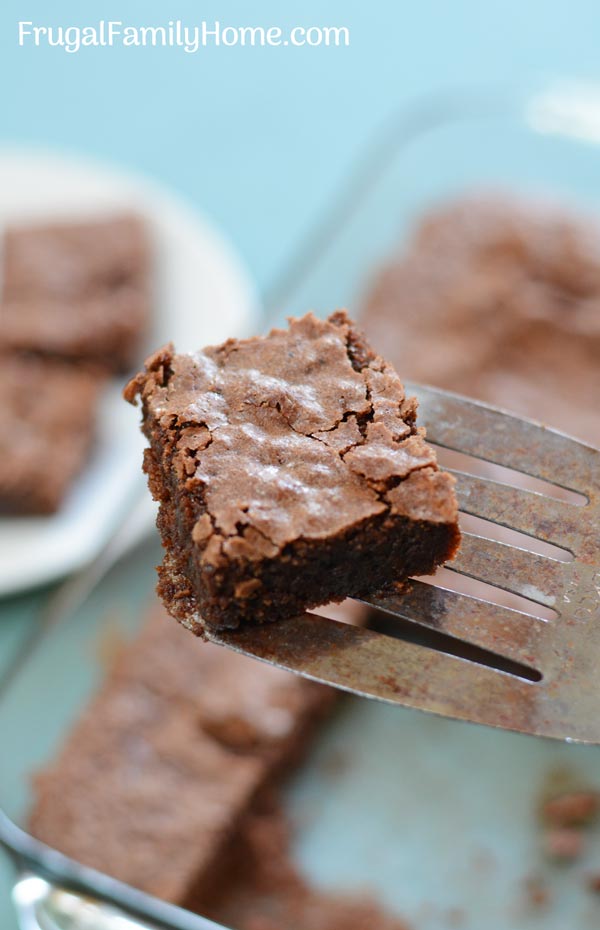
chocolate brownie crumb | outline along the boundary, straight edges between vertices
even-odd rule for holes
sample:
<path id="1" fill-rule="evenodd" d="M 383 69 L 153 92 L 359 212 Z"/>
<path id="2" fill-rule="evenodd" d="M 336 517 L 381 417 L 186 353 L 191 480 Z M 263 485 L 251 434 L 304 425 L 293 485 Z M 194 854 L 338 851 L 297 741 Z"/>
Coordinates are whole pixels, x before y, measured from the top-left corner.
<path id="1" fill-rule="evenodd" d="M 228 878 L 213 899 L 206 902 L 204 912 L 208 917 L 227 926 L 233 926 L 241 930 L 346 930 L 408 930 L 407 923 L 387 911 L 368 894 L 330 892 L 315 888 L 301 874 L 290 856 L 291 829 L 277 796 L 272 794 L 261 800 L 248 815 L 238 837 L 237 855 L 230 867 Z"/>

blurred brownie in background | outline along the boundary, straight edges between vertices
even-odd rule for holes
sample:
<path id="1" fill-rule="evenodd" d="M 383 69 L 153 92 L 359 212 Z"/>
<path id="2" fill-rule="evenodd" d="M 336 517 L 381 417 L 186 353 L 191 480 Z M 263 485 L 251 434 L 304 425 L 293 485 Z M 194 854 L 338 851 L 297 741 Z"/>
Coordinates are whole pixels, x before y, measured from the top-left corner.
<path id="1" fill-rule="evenodd" d="M 291 856 L 291 826 L 280 799 L 281 778 L 299 764 L 335 698 L 334 690 L 224 649 L 194 641 L 160 609 L 155 608 L 131 643 L 121 651 L 101 688 L 70 733 L 56 759 L 36 777 L 30 827 L 35 836 L 72 857 L 154 895 L 239 930 L 406 930 L 405 924 L 364 894 L 333 893 L 312 887 L 298 871 Z M 349 622 L 361 622 L 363 609 L 350 601 L 325 611 Z"/>
<path id="2" fill-rule="evenodd" d="M 336 691 L 219 647 L 195 642 L 160 609 L 155 608 L 133 641 L 121 652 L 102 687 L 71 732 L 55 761 L 37 776 L 30 827 L 35 836 L 72 857 L 161 898 L 245 930 L 297 930 L 298 926 L 323 930 L 403 930 L 400 920 L 384 914 L 369 897 L 329 894 L 309 887 L 290 859 L 290 826 L 277 795 L 282 776 L 300 762 L 322 719 L 332 705 Z M 361 609 L 351 603 L 334 608 L 338 617 L 360 621 Z"/>
<path id="3" fill-rule="evenodd" d="M 434 210 L 419 222 L 407 246 L 375 277 L 362 308 L 361 321 L 374 344 L 385 345 L 387 355 L 406 377 L 466 394 L 539 420 L 596 444 L 600 441 L 600 247 L 600 229 L 586 216 L 543 201 L 498 193 L 470 195 Z"/>
<path id="4" fill-rule="evenodd" d="M 85 464 L 94 435 L 98 399 L 109 374 L 124 371 L 138 361 L 150 316 L 149 252 L 144 224 L 137 216 L 126 214 L 93 220 L 10 227 L 3 234 L 0 312 L 0 395 L 2 399 L 3 438 L 0 442 L 0 513 L 49 514 L 57 510 L 71 484 Z"/>
<path id="5" fill-rule="evenodd" d="M 141 219 L 134 215 L 126 214 L 81 222 L 58 223 L 7 228 L 4 236 L 0 344 L 1 351 L 27 351 L 77 360 L 90 359 L 101 363 L 111 370 L 125 371 L 137 362 L 150 311 L 149 254 L 145 227 Z"/>
<path id="6" fill-rule="evenodd" d="M 72 480 L 83 466 L 93 439 L 95 411 L 104 380 L 99 372 L 84 366 L 74 366 L 60 360 L 39 358 L 32 356 L 0 355 L 0 483 L 0 511 L 7 513 L 47 514 L 56 510 Z"/>
<path id="7" fill-rule="evenodd" d="M 260 790 L 271 785 L 282 767 L 299 757 L 318 719 L 333 699 L 331 690 L 218 647 L 190 640 L 188 634 L 157 608 L 129 647 L 121 654 L 101 689 L 70 734 L 57 759 L 36 780 L 36 800 L 29 822 L 35 836 L 74 858 L 159 897 L 189 907 L 203 899 L 230 853 L 238 827 Z"/>

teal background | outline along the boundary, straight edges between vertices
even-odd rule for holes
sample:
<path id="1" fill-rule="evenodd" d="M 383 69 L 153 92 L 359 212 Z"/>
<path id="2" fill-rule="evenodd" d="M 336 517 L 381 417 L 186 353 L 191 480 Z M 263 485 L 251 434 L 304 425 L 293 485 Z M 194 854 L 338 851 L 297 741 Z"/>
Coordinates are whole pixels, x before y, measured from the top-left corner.
<path id="1" fill-rule="evenodd" d="M 600 2 L 592 0 L 430 0 L 372 0 L 368 3 L 351 0 L 287 0 L 180 2 L 146 0 L 38 0 L 33 2 L 3 1 L 0 5 L 0 144 L 18 143 L 86 153 L 158 178 L 212 216 L 231 237 L 264 290 L 328 208 L 329 201 L 381 125 L 402 107 L 432 91 L 560 76 L 596 78 L 600 75 Z M 151 25 L 179 18 L 189 22 L 219 19 L 223 25 L 345 25 L 351 30 L 350 48 L 209 48 L 191 56 L 178 49 L 86 49 L 72 56 L 59 49 L 17 47 L 17 23 L 19 18 L 49 25 L 94 23 L 101 18 Z M 43 600 L 44 592 L 0 603 L 0 675 L 11 661 Z M 0 927 L 15 930 L 8 900 L 9 872 L 0 867 Z"/>
<path id="2" fill-rule="evenodd" d="M 265 286 L 327 205 L 330 196 L 382 121 L 406 102 L 436 88 L 569 73 L 592 77 L 600 71 L 600 4 L 595 0 L 418 0 L 344 0 L 278 0 L 204 0 L 90 0 L 4 1 L 0 5 L 0 140 L 63 147 L 97 155 L 159 177 L 207 211 L 230 233 L 261 285 Z M 59 49 L 18 48 L 17 21 L 23 19 L 50 25 L 92 23 L 101 17 L 145 25 L 174 19 L 214 21 L 236 25 L 347 25 L 351 32 L 350 48 L 210 48 L 190 56 L 178 49 L 88 49 L 72 56 Z"/>

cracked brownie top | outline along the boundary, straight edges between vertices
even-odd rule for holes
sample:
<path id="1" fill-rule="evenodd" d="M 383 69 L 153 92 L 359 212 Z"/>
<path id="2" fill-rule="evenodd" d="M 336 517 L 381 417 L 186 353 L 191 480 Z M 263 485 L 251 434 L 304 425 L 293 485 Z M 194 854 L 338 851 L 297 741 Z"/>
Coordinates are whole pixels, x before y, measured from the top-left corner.
<path id="1" fill-rule="evenodd" d="M 387 510 L 434 522 L 452 522 L 457 518 L 450 477 L 438 471 L 434 451 L 424 442 L 424 431 L 415 427 L 416 399 L 407 398 L 398 376 L 381 358 L 366 350 L 343 310 L 322 321 L 311 314 L 290 322 L 289 330 L 273 330 L 267 338 L 238 339 L 189 355 L 174 355 L 170 346 L 149 359 L 146 372 L 130 383 L 126 395 L 130 401 L 141 392 L 148 414 L 176 439 L 172 463 L 187 491 L 201 490 L 204 508 L 192 531 L 204 564 L 218 564 L 222 558 L 262 559 L 275 556 L 287 543 L 299 539 L 323 539 Z"/>

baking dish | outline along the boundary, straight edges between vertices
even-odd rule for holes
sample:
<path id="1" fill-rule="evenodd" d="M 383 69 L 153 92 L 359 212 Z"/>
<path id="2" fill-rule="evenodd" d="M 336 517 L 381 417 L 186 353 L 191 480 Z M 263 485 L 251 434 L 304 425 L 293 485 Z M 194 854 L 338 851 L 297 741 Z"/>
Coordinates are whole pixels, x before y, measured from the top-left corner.
<path id="1" fill-rule="evenodd" d="M 599 921 L 600 906 L 584 886 L 586 873 L 600 868 L 600 839 L 591 843 L 585 862 L 565 872 L 548 865 L 540 855 L 536 807 L 547 780 L 560 769 L 582 785 L 600 786 L 597 751 L 496 732 L 358 700 L 346 699 L 315 745 L 311 757 L 289 786 L 286 803 L 298 827 L 295 851 L 299 863 L 317 884 L 340 889 L 370 888 L 417 930 L 441 930 L 453 925 L 500 930 L 543 928 L 582 928 Z M 270 322 L 312 308 L 322 314 L 339 305 L 356 306 L 376 266 L 395 249 L 413 220 L 435 202 L 468 188 L 502 186 L 554 195 L 594 210 L 600 203 L 600 89 L 569 80 L 525 93 L 463 93 L 424 101 L 395 118 L 374 143 L 340 195 L 266 296 Z M 46 631 L 1 694 L 0 737 L 3 749 L 0 803 L 17 825 L 25 823 L 31 773 L 48 759 L 102 675 L 104 645 L 113 637 L 130 635 L 151 595 L 159 552 L 155 538 L 120 560 L 73 615 Z M 203 928 L 207 924 L 194 916 L 164 908 L 109 879 L 80 870 L 45 852 L 23 834 L 15 833 L 12 842 L 21 844 L 27 870 L 35 876 L 17 884 L 26 927 L 35 927 L 32 905 L 47 892 L 34 874 L 75 887 L 166 926 Z M 544 882 L 550 894 L 543 916 L 528 890 L 532 881 Z M 0 903 L 1 926 L 12 927 L 9 903 Z M 101 926 L 98 913 L 85 926 Z"/>

